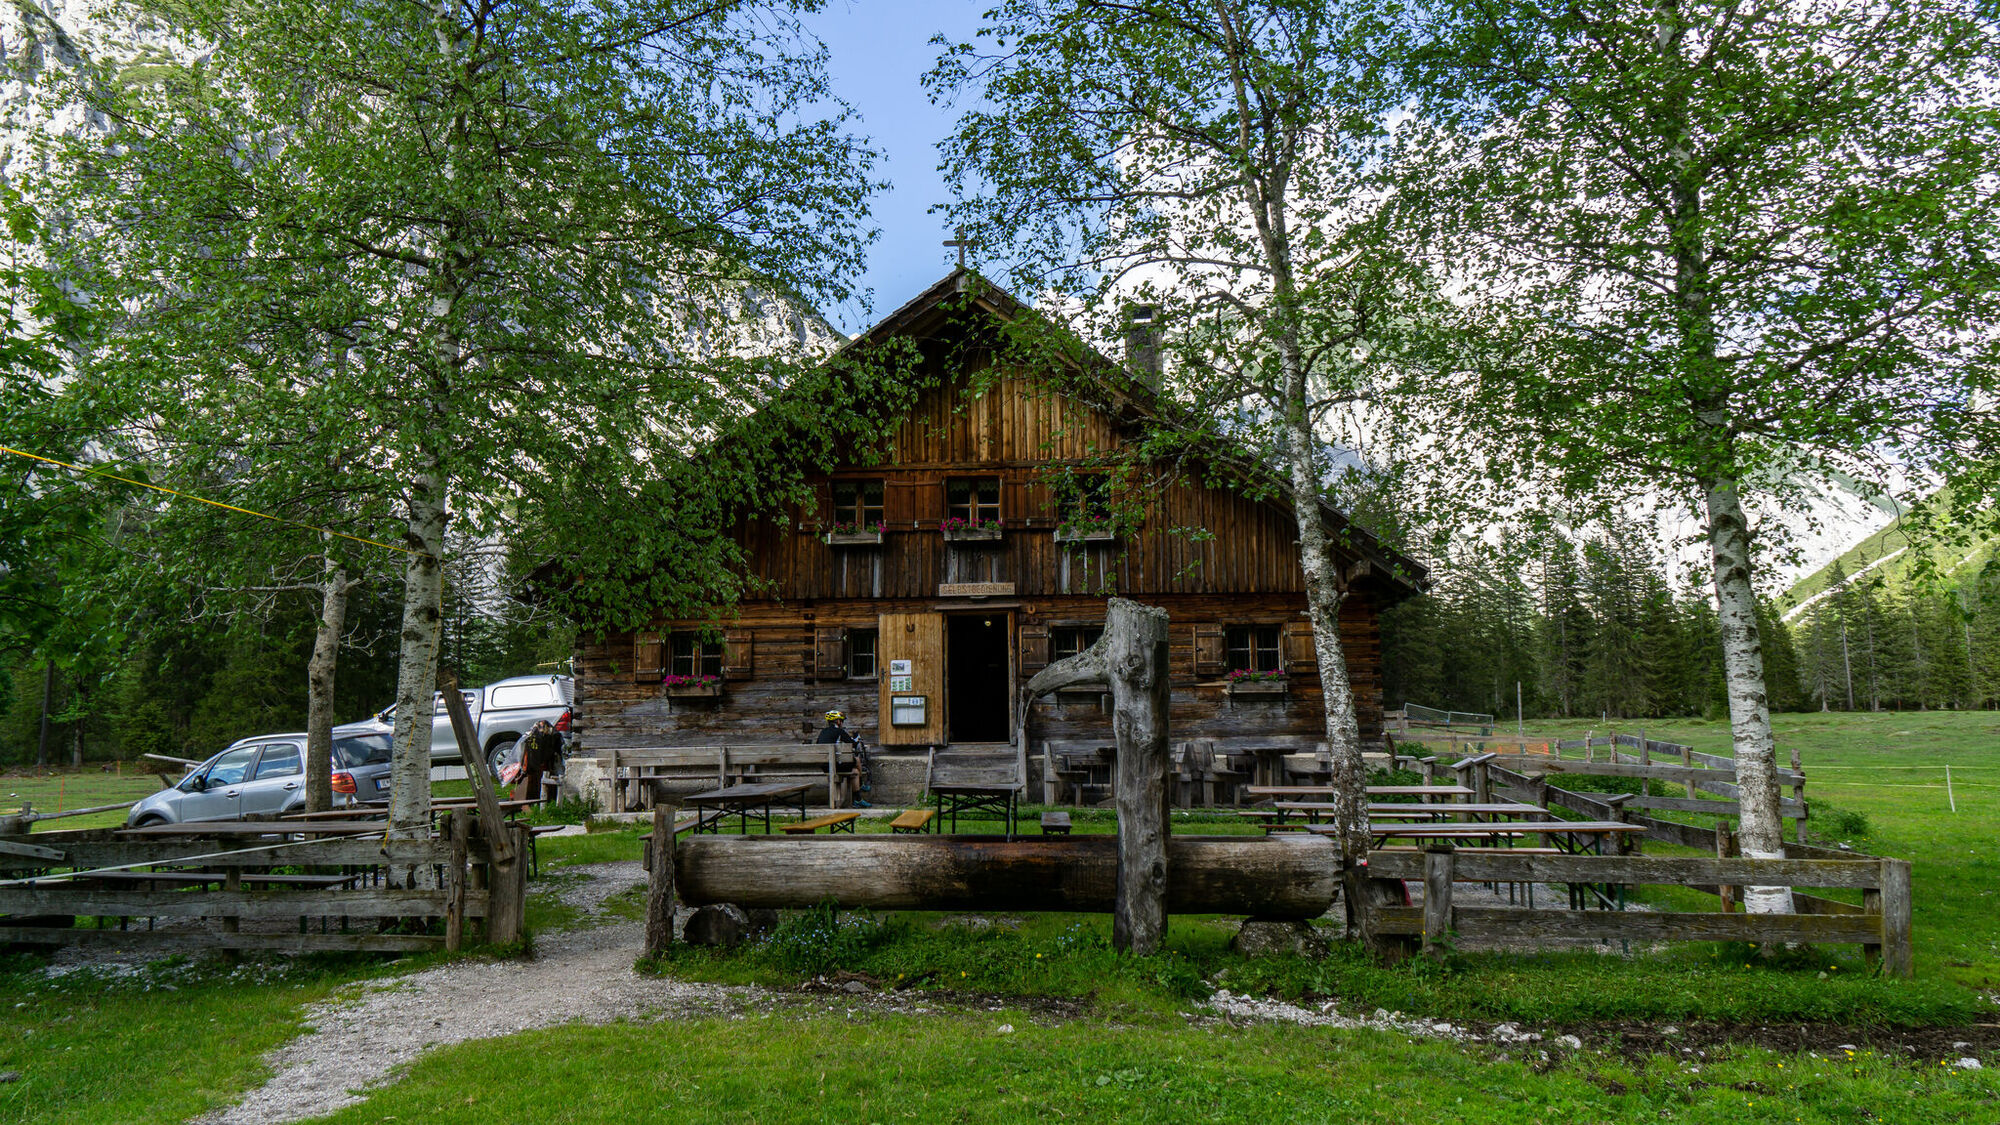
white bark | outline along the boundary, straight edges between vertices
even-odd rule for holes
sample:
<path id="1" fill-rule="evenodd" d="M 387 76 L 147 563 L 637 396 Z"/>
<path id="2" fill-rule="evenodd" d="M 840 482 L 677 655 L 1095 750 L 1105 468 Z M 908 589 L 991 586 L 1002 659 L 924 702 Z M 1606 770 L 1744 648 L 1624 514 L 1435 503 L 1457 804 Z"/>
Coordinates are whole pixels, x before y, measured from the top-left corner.
<path id="1" fill-rule="evenodd" d="M 324 563 L 321 588 L 322 604 L 314 645 L 308 666 L 308 708 L 305 759 L 306 808 L 310 811 L 324 811 L 331 806 L 332 730 L 334 723 L 334 694 L 339 644 L 352 585 L 344 569 L 329 556 Z"/>
<path id="2" fill-rule="evenodd" d="M 1705 501 L 1740 800 L 1739 842 L 1745 858 L 1784 858 L 1775 754 L 1764 679 L 1764 668 L 1751 573 L 1750 538 L 1736 480 L 1718 476 L 1705 487 Z M 1752 913 L 1791 913 L 1792 905 L 1789 887 L 1745 887 L 1745 909 Z"/>
<path id="3" fill-rule="evenodd" d="M 399 644 L 397 708 L 391 776 L 390 823 L 393 836 L 414 837 L 428 834 L 430 807 L 430 750 L 438 652 L 442 629 L 442 553 L 446 520 L 445 487 L 434 451 L 421 452 L 424 466 L 411 482 L 406 540 L 412 551 L 405 569 L 404 611 Z"/>

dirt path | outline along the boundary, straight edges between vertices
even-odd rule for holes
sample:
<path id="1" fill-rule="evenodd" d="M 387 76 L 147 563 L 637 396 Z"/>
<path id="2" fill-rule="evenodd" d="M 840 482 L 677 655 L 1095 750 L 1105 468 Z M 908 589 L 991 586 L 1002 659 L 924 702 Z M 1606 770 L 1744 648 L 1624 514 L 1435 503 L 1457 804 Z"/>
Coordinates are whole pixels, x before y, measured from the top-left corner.
<path id="1" fill-rule="evenodd" d="M 614 921 L 538 936 L 534 960 L 521 962 L 461 961 L 393 980 L 356 985 L 337 999 L 308 1011 L 307 1022 L 314 1030 L 266 1057 L 274 1075 L 236 1105 L 197 1119 L 203 1125 L 250 1125 L 315 1118 L 363 1100 L 369 1087 L 385 1084 L 402 1068 L 433 1047 L 570 1022 L 603 1023 L 621 1018 L 698 1016 L 736 1010 L 769 996 L 760 990 L 642 977 L 631 971 L 644 943 L 641 923 Z M 608 897 L 645 882 L 638 862 L 572 867 L 586 877 L 561 893 L 565 902 L 595 917 Z"/>

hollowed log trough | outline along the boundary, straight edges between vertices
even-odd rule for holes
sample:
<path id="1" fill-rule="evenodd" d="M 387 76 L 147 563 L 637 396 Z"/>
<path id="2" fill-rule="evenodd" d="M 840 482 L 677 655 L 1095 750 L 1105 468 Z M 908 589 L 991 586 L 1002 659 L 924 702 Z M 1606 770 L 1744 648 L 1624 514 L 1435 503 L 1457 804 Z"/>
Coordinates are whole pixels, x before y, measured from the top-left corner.
<path id="1" fill-rule="evenodd" d="M 1023 912 L 1112 912 L 1116 894 L 1119 841 L 1113 835 L 1079 836 L 1050 840 L 910 835 L 841 837 L 702 836 L 678 841 L 674 859 L 676 895 L 690 906 L 730 902 L 746 908 L 804 908 L 829 900 L 849 909 Z M 1167 842 L 1167 913 L 1244 915 L 1272 919 L 1307 919 L 1327 912 L 1339 882 L 1338 854 L 1328 838 L 1298 834 L 1272 837 L 1173 837 Z"/>

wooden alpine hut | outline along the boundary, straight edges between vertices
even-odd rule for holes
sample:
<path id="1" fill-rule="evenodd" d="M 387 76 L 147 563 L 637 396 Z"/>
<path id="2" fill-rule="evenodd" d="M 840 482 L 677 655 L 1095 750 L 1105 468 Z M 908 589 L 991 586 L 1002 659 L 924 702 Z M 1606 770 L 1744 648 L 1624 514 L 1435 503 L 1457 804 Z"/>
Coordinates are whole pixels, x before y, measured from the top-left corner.
<path id="1" fill-rule="evenodd" d="M 1025 352 L 1004 344 L 1008 327 L 1038 315 L 976 274 L 959 268 L 846 346 L 851 349 L 899 339 L 915 342 L 927 378 L 884 442 L 812 481 L 816 504 L 741 524 L 737 539 L 769 594 L 701 619 L 661 619 L 650 628 L 587 640 L 577 654 L 577 713 L 586 744 L 615 769 L 619 749 L 808 743 L 828 710 L 840 710 L 875 751 L 875 804 L 915 801 L 932 750 L 1009 747 L 1026 768 L 1032 795 L 1092 799 L 1107 781 L 1109 702 L 1097 691 L 1060 694 L 1020 710 L 1020 688 L 1038 669 L 1095 641 L 1111 594 L 1164 608 L 1171 617 L 1172 740 L 1199 744 L 1181 774 L 1192 783 L 1309 773 L 1324 725 L 1292 510 L 1251 460 L 1230 450 L 1186 464 L 1143 463 L 1124 455 L 1165 409 L 1145 377 L 1088 350 Z M 1380 742 L 1383 706 L 1378 618 L 1383 609 L 1422 590 L 1425 570 L 1331 512 L 1349 588 L 1341 629 L 1364 742 Z M 688 775 L 710 783 L 729 774 L 727 764 Z M 1043 362 L 1012 359 L 1017 354 L 1057 355 Z M 1194 800 L 1223 790 L 1190 788 Z"/>

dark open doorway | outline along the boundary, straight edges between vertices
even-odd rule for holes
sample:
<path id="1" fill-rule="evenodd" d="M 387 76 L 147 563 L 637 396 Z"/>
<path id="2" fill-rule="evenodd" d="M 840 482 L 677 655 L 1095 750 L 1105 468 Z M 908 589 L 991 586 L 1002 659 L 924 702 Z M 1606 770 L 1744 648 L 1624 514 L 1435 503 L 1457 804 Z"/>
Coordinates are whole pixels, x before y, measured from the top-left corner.
<path id="1" fill-rule="evenodd" d="M 948 736 L 953 743 L 1009 741 L 1011 731 L 1008 710 L 1009 684 L 1009 650 L 1007 616 L 1004 612 L 994 614 L 953 616 L 947 617 L 946 652 Z"/>

